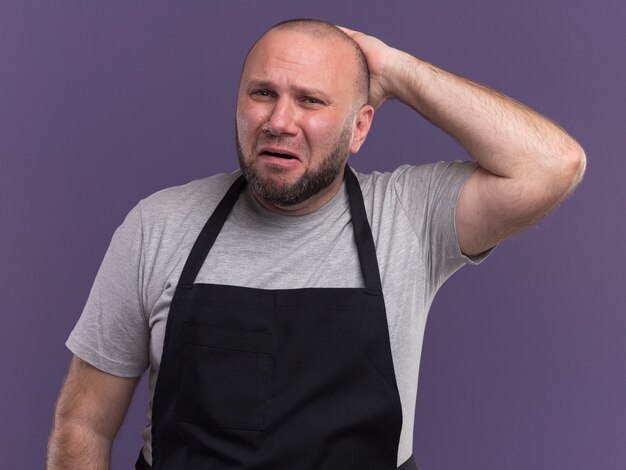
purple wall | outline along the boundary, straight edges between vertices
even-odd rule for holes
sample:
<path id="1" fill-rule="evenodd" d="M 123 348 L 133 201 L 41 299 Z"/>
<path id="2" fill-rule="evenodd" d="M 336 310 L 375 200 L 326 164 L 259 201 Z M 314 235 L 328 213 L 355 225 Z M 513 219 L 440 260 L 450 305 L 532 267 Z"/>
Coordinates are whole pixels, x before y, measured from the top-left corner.
<path id="1" fill-rule="evenodd" d="M 626 187 L 624 183 L 626 130 L 626 4 L 621 0 L 582 0 L 377 2 L 366 8 L 363 1 L 311 2 L 309 7 L 296 7 L 293 1 L 182 2 L 4 1 L 0 5 L 0 236 L 3 327 L 0 331 L 0 451 L 2 468 L 42 468 L 54 403 L 70 357 L 63 343 L 81 311 L 112 232 L 137 200 L 159 189 L 236 167 L 233 141 L 235 93 L 243 55 L 255 37 L 273 22 L 290 17 L 318 16 L 366 32 L 450 70 L 489 84 L 553 118 L 579 140 L 589 155 L 588 173 L 581 187 L 552 217 L 501 247 L 480 268 L 466 268 L 452 278 L 435 301 L 428 324 L 420 378 L 415 433 L 415 457 L 422 470 L 467 469 L 471 470 L 584 469 L 623 470 L 626 466 L 626 312 L 625 292 Z M 360 170 L 390 169 L 404 162 L 422 163 L 437 159 L 468 158 L 456 143 L 399 103 L 390 103 L 379 111 L 366 146 L 351 162 Z M 145 393 L 141 389 L 114 449 L 114 468 L 130 468 L 139 448 Z"/>

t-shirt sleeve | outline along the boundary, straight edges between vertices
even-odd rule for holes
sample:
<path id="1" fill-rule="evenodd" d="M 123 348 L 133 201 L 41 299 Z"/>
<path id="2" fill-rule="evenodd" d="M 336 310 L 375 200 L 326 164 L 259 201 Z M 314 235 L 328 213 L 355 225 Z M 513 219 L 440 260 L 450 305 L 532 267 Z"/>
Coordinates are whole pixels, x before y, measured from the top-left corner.
<path id="1" fill-rule="evenodd" d="M 423 256 L 430 271 L 430 278 L 438 287 L 450 276 L 464 264 L 478 264 L 488 256 L 491 250 L 479 255 L 470 257 L 461 252 L 456 232 L 455 216 L 458 199 L 464 184 L 478 166 L 474 161 L 452 161 L 450 162 L 439 162 L 421 166 L 404 166 L 397 169 L 396 189 L 411 223 L 423 247 Z"/>
<path id="2" fill-rule="evenodd" d="M 143 236 L 140 203 L 129 212 L 124 221 L 115 232 L 97 274 L 84 309 L 75 327 L 68 338 L 66 345 L 74 354 L 102 371 L 121 377 L 137 377 L 143 374 L 149 363 L 149 328 L 142 301 Z"/>

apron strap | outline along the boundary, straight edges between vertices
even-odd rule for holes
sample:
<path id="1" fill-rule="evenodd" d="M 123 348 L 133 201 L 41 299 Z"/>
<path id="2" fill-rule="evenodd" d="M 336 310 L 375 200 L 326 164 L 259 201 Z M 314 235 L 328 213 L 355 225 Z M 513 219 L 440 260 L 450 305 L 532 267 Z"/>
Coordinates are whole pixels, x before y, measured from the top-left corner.
<path id="1" fill-rule="evenodd" d="M 210 217 L 205 224 L 193 247 L 182 271 L 178 286 L 185 289 L 191 289 L 200 270 L 210 250 L 213 245 L 240 193 L 246 182 L 242 175 L 235 180 Z"/>
<path id="2" fill-rule="evenodd" d="M 375 246 L 370 226 L 368 222 L 361 189 L 357 178 L 348 165 L 346 165 L 345 172 L 345 179 L 349 197 L 352 220 L 353 230 L 361 267 L 361 271 L 364 279 L 365 288 L 369 291 L 377 293 L 382 292 L 382 288 Z"/>

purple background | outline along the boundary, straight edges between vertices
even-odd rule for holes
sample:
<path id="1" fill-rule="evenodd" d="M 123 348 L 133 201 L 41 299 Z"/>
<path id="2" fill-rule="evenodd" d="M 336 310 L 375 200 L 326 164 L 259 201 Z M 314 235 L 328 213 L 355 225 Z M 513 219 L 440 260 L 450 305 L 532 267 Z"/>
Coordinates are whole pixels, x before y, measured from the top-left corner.
<path id="1" fill-rule="evenodd" d="M 625 282 L 626 196 L 624 147 L 626 131 L 626 3 L 621 0 L 583 1 L 560 0 L 509 2 L 492 0 L 419 2 L 310 2 L 310 7 L 295 6 L 295 2 L 33 1 L 3 1 L 0 5 L 0 236 L 3 327 L 0 331 L 0 451 L 2 468 L 42 468 L 54 404 L 71 355 L 63 345 L 83 306 L 113 231 L 137 200 L 164 187 L 235 168 L 234 137 L 234 101 L 242 58 L 253 40 L 270 24 L 289 17 L 319 17 L 364 31 L 449 70 L 493 86 L 554 119 L 578 139 L 587 151 L 590 166 L 583 184 L 559 210 L 532 230 L 502 245 L 482 267 L 462 269 L 443 289 L 430 312 L 422 361 L 415 430 L 415 457 L 422 470 L 626 469 L 626 321 Z M 368 142 L 351 163 L 359 170 L 388 170 L 400 164 L 468 157 L 456 143 L 400 103 L 389 103 L 378 112 Z M 146 392 L 142 384 L 114 450 L 113 468 L 131 468 L 139 448 Z"/>

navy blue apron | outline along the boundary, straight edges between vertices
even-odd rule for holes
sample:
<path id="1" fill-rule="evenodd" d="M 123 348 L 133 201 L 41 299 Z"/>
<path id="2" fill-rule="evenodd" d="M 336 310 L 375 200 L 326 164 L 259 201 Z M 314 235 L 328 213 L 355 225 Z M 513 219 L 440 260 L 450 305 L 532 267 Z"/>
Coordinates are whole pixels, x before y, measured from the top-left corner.
<path id="1" fill-rule="evenodd" d="M 135 468 L 162 470 L 395 470 L 402 422 L 402 410 L 393 367 L 386 314 L 375 248 L 358 180 L 347 165 L 345 175 L 351 211 L 353 229 L 365 288 L 312 288 L 269 290 L 225 285 L 195 283 L 196 276 L 245 184 L 242 176 L 235 181 L 210 217 L 196 241 L 185 264 L 171 304 L 166 328 L 161 364 L 156 384 L 152 412 L 152 467 L 140 456 Z M 399 467 L 404 470 L 417 469 L 412 457 Z"/>

